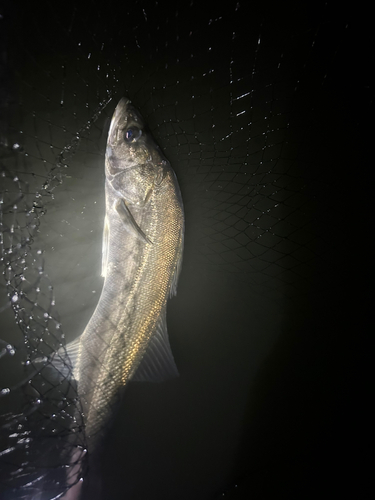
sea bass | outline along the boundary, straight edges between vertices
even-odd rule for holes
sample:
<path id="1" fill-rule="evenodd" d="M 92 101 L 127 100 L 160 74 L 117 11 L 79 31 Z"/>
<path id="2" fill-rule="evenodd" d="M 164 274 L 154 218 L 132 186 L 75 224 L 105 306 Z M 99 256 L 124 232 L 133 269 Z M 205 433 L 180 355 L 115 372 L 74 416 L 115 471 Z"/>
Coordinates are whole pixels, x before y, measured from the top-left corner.
<path id="1" fill-rule="evenodd" d="M 125 386 L 130 379 L 160 381 L 178 375 L 169 343 L 166 325 L 166 307 L 168 298 L 175 294 L 182 261 L 184 230 L 184 216 L 182 199 L 176 176 L 171 166 L 152 137 L 141 115 L 128 99 L 122 98 L 115 109 L 109 129 L 105 161 L 105 174 L 106 212 L 104 225 L 102 271 L 105 281 L 98 304 L 81 337 L 66 348 L 74 364 L 74 373 L 78 383 L 78 392 L 84 412 L 89 452 L 95 449 L 112 418 Z"/>
<path id="2" fill-rule="evenodd" d="M 175 294 L 182 261 L 184 230 L 184 217 L 182 199 L 175 173 L 150 134 L 141 115 L 128 99 L 122 98 L 115 109 L 108 135 L 105 163 L 106 216 L 104 226 L 102 274 L 105 278 L 103 289 L 96 309 L 81 337 L 76 369 L 79 376 L 78 390 L 86 417 L 86 434 L 89 441 L 95 441 L 95 435 L 101 431 L 111 417 L 112 409 L 121 395 L 121 390 L 138 370 L 137 379 L 159 381 L 177 374 L 167 335 L 166 320 L 166 306 L 168 297 Z"/>

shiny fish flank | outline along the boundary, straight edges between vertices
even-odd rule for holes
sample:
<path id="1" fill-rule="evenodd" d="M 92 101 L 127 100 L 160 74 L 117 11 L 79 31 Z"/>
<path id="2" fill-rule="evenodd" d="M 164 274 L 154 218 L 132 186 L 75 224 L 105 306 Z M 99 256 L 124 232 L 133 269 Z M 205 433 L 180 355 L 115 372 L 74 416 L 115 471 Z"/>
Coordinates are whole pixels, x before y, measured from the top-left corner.
<path id="1" fill-rule="evenodd" d="M 106 211 L 103 240 L 103 274 L 105 278 L 103 289 L 97 306 L 81 337 L 69 347 L 86 422 L 86 433 L 90 450 L 94 449 L 102 433 L 113 417 L 125 386 L 130 379 L 159 381 L 178 375 L 169 344 L 166 326 L 166 306 L 169 296 L 175 294 L 182 260 L 184 229 L 184 217 L 182 200 L 178 183 L 174 171 L 151 136 L 141 115 L 128 99 L 122 98 L 118 104 L 111 122 L 108 138 L 105 163 L 106 183 Z"/>

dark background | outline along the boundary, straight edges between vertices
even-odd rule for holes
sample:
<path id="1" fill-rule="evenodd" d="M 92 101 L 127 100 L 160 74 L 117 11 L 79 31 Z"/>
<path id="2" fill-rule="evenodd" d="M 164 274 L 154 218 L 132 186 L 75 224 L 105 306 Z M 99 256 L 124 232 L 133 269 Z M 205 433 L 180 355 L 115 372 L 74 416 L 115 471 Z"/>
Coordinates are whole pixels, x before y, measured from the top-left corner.
<path id="1" fill-rule="evenodd" d="M 123 404 L 107 439 L 101 466 L 104 499 L 146 499 L 285 498 L 305 498 L 352 493 L 357 498 L 370 498 L 366 396 L 362 396 L 371 361 L 362 335 L 373 328 L 365 320 L 370 301 L 367 287 L 372 268 L 368 265 L 371 199 L 373 83 L 373 32 L 368 13 L 358 4 L 338 9 L 334 2 L 229 2 L 225 3 L 75 2 L 11 4 L 2 13 L 2 171 L 15 173 L 27 184 L 30 201 L 46 180 L 57 186 L 42 193 L 39 230 L 34 235 L 30 252 L 42 251 L 44 271 L 53 287 L 56 312 L 68 342 L 82 332 L 100 295 L 101 236 L 104 213 L 104 153 L 109 120 L 120 97 L 125 94 L 138 106 L 177 174 L 184 201 L 186 219 L 185 252 L 177 297 L 168 304 L 168 328 L 180 378 L 159 385 L 134 383 L 127 388 Z M 9 386 L 23 359 L 22 337 L 8 306 L 5 282 L 2 286 L 1 338 L 19 347 L 12 366 L 0 365 Z M 94 112 L 108 97 L 97 119 L 93 119 Z M 36 300 L 49 302 L 42 289 Z M 57 165 L 62 151 L 66 168 Z M 25 183 L 16 189 L 26 193 Z M 17 142 L 22 151 L 11 150 Z"/>

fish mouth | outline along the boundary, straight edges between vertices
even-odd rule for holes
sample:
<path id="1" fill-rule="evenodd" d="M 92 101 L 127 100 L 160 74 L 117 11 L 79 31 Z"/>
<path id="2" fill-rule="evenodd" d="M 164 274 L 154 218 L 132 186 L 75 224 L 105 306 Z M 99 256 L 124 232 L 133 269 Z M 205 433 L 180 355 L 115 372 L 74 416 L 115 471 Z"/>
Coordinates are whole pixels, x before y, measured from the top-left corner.
<path id="1" fill-rule="evenodd" d="M 123 117 L 126 112 L 127 105 L 131 102 L 128 98 L 122 97 L 118 103 L 113 114 L 108 134 L 108 141 L 107 141 L 109 145 L 114 145 L 116 141 L 116 133 L 117 127 L 119 120 Z"/>

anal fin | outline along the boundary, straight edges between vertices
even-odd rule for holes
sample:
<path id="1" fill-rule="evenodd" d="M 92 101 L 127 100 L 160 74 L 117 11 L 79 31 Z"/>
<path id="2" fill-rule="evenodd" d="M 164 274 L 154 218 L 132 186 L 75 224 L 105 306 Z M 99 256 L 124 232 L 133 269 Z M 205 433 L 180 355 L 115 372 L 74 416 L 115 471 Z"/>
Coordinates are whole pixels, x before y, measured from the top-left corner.
<path id="1" fill-rule="evenodd" d="M 102 252 L 102 270 L 101 275 L 102 277 L 106 277 L 107 270 L 108 256 L 109 234 L 109 228 L 107 216 L 105 217 L 103 233 Z"/>
<path id="2" fill-rule="evenodd" d="M 67 344 L 56 351 L 50 356 L 38 357 L 32 360 L 34 366 L 49 370 L 50 375 L 49 375 L 52 380 L 60 380 L 69 377 L 73 375 L 74 378 L 77 382 L 79 374 L 77 369 L 80 350 L 80 336 L 73 341 Z"/>

